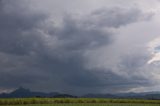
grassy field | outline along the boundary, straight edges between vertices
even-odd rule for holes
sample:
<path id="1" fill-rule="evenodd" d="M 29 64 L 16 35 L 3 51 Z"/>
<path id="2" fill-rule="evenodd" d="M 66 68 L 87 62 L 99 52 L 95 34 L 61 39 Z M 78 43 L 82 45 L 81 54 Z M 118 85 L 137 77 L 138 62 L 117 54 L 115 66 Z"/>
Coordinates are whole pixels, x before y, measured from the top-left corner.
<path id="1" fill-rule="evenodd" d="M 135 99 L 107 99 L 85 98 L 17 98 L 11 99 L 11 98 L 9 99 L 0 99 L 0 106 L 160 106 L 160 100 L 151 100 Z"/>
<path id="2" fill-rule="evenodd" d="M 141 104 L 127 103 L 96 103 L 98 104 L 94 103 L 78 103 L 74 104 L 38 104 L 24 105 L 3 105 L 6 106 L 160 106 L 160 104 Z"/>

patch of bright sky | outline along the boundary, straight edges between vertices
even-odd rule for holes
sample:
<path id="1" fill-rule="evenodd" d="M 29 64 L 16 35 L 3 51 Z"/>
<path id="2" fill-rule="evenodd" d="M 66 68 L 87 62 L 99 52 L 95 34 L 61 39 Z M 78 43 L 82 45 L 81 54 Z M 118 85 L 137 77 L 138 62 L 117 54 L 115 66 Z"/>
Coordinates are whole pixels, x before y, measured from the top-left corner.
<path id="1" fill-rule="evenodd" d="M 149 64 L 156 62 L 159 62 L 160 60 L 160 38 L 156 38 L 156 39 L 150 42 L 148 46 L 148 48 L 152 55 L 152 58 L 148 61 L 148 65 Z"/>

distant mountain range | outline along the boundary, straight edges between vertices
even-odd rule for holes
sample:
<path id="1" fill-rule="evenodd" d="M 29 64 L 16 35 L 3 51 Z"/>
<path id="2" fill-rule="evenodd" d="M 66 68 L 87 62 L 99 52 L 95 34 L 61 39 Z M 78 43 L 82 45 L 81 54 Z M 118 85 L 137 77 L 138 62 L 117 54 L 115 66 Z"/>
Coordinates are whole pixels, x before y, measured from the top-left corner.
<path id="1" fill-rule="evenodd" d="M 19 88 L 10 93 L 4 93 L 0 94 L 0 98 L 22 98 L 37 97 L 56 97 L 54 98 L 59 97 L 57 98 L 66 97 L 71 97 L 69 98 L 77 97 L 75 96 L 74 96 L 66 94 L 61 94 L 57 92 L 46 93 L 42 92 L 31 91 L 31 90 L 23 88 L 24 87 L 19 87 Z"/>
<path id="2" fill-rule="evenodd" d="M 124 98 L 131 99 L 160 99 L 160 92 L 149 92 L 135 93 L 129 92 L 131 93 L 124 93 L 110 94 L 89 94 L 82 96 L 85 98 L 116 98 L 119 99 L 117 98 L 126 99 Z"/>
<path id="3" fill-rule="evenodd" d="M 32 91 L 28 89 L 22 88 L 24 87 L 19 87 L 19 88 L 10 93 L 4 93 L 0 94 L 0 98 L 22 98 L 37 97 L 47 97 L 51 98 L 49 97 L 58 98 L 79 98 L 77 97 L 82 98 L 132 98 L 137 99 L 135 98 L 140 99 L 160 99 L 160 92 L 150 92 L 134 93 L 125 93 L 109 94 L 88 94 L 81 96 L 75 96 L 68 94 L 64 94 L 56 92 L 47 93 L 41 92 Z"/>

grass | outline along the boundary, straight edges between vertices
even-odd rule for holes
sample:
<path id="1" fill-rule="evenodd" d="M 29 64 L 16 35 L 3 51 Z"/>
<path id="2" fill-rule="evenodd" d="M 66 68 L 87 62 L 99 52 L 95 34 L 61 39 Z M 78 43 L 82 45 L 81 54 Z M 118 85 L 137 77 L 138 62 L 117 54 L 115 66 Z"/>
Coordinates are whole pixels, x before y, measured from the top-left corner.
<path id="1" fill-rule="evenodd" d="M 6 106 L 160 106 L 160 104 L 141 104 L 127 103 L 106 103 L 108 104 L 104 103 L 106 104 L 102 103 L 96 103 L 98 104 L 94 103 L 77 103 L 75 104 L 38 104 L 24 105 L 3 105 Z"/>
<path id="2" fill-rule="evenodd" d="M 31 106 L 160 106 L 160 100 L 151 100 L 135 99 L 107 99 L 91 98 L 11 98 L 7 99 L 0 99 L 0 106 Z"/>

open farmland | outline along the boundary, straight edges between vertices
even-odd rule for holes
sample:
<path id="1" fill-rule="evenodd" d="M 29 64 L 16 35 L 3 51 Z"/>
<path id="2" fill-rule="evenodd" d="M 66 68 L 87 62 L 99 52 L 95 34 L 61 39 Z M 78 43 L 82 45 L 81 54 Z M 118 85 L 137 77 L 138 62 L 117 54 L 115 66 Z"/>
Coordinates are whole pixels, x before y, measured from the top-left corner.
<path id="1" fill-rule="evenodd" d="M 97 104 L 93 104 L 89 103 L 89 104 L 84 103 L 82 104 L 38 104 L 26 105 L 29 106 L 160 106 L 160 104 L 139 104 L 129 103 L 123 104 L 125 103 L 113 104 L 115 103 L 109 104 L 103 104 L 99 103 Z M 27 106 L 25 105 L 7 105 L 10 106 Z"/>
<path id="2" fill-rule="evenodd" d="M 102 103 L 104 104 L 99 103 L 95 104 L 91 103 L 93 104 L 89 103 L 84 103 L 78 104 L 80 103 L 76 103 L 72 104 L 36 104 L 26 105 L 29 106 L 160 106 L 160 104 L 141 104 L 127 103 L 104 103 L 106 104 Z M 3 105 L 6 106 L 27 106 L 25 105 Z"/>
<path id="3" fill-rule="evenodd" d="M 0 99 L 0 105 L 5 106 L 25 106 L 23 105 L 32 106 L 160 106 L 160 100 L 152 100 L 132 99 L 104 99 L 88 98 L 15 98 L 13 99 Z"/>

